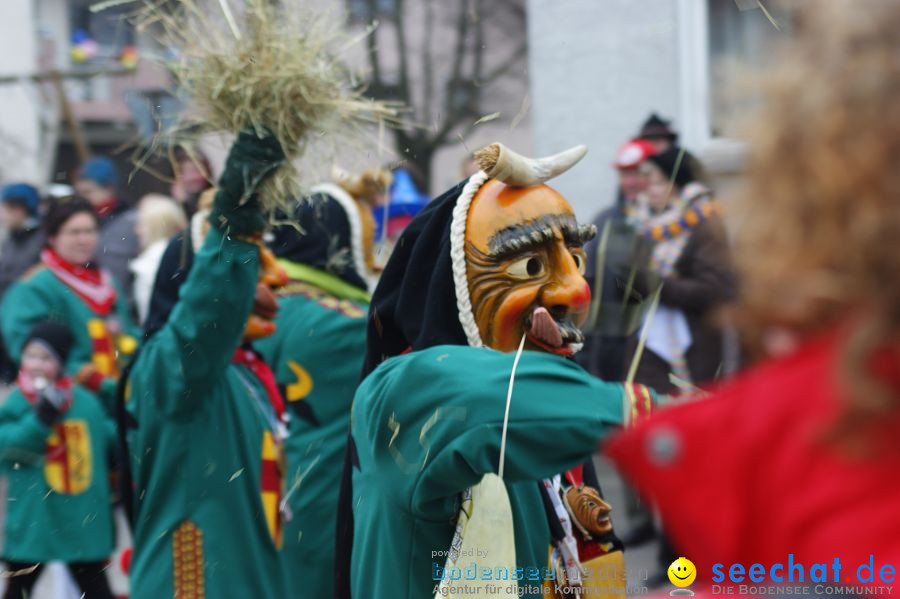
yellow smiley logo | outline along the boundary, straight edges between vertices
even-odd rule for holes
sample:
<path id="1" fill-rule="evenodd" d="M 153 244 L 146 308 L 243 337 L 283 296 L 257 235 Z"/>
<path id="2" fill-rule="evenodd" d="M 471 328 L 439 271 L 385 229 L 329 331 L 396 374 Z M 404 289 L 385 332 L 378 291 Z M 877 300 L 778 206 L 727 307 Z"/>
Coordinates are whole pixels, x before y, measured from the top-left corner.
<path id="1" fill-rule="evenodd" d="M 694 582 L 697 573 L 694 564 L 689 560 L 683 557 L 678 557 L 670 566 L 667 572 L 670 582 L 677 587 L 686 587 Z"/>

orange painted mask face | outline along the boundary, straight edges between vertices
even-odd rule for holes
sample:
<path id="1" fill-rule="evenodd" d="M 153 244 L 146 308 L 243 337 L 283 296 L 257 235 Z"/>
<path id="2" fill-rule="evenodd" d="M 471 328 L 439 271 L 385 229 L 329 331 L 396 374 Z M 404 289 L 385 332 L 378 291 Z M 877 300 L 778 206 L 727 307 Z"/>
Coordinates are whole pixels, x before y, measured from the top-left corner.
<path id="1" fill-rule="evenodd" d="M 269 336 L 275 332 L 276 326 L 273 322 L 277 314 L 278 304 L 275 291 L 289 282 L 286 272 L 277 264 L 276 256 L 260 242 L 260 272 L 255 294 L 253 307 L 245 328 L 244 341 L 251 341 Z"/>
<path id="2" fill-rule="evenodd" d="M 591 296 L 589 287 L 583 275 L 587 258 L 581 246 L 595 235 L 594 225 L 578 225 L 569 203 L 557 192 L 544 184 L 516 189 L 496 180 L 489 180 L 475 193 L 467 218 L 465 247 L 468 285 L 474 317 L 484 345 L 502 351 L 515 351 L 524 333 L 526 337 L 525 348 L 567 356 L 579 350 L 584 337 L 579 328 L 587 317 Z"/>

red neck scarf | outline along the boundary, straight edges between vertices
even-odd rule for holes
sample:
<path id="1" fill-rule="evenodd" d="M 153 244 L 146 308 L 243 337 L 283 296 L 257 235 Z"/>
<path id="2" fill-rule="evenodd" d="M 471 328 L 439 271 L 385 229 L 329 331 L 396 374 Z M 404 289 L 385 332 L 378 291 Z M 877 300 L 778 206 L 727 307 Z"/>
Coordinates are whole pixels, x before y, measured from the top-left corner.
<path id="1" fill-rule="evenodd" d="M 118 205 L 117 199 L 113 198 L 95 207 L 96 212 L 100 218 L 104 218 L 113 214 L 116 209 Z"/>
<path id="2" fill-rule="evenodd" d="M 270 367 L 253 350 L 239 346 L 232 359 L 232 363 L 243 365 L 251 371 L 262 384 L 267 394 L 268 398 L 279 421 L 281 420 L 285 409 L 285 405 L 281 393 L 278 388 L 274 374 Z"/>
<path id="3" fill-rule="evenodd" d="M 35 385 L 34 379 L 23 370 L 20 370 L 17 377 L 17 386 L 23 394 L 28 402 L 33 405 L 37 401 L 40 390 Z M 69 377 L 65 376 L 53 382 L 53 386 L 62 391 L 66 398 L 61 410 L 63 414 L 68 410 L 72 402 L 72 381 Z"/>
<path id="4" fill-rule="evenodd" d="M 113 284 L 111 275 L 104 269 L 73 265 L 62 258 L 51 248 L 45 248 L 41 254 L 41 260 L 53 273 L 98 315 L 105 316 L 111 311 L 116 301 L 116 290 Z"/>

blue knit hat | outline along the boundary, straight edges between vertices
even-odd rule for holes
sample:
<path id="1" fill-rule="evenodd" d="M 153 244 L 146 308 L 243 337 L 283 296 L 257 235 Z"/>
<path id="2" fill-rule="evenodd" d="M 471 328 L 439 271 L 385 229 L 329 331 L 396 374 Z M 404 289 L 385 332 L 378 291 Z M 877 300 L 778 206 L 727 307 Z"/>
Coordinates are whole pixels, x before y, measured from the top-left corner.
<path id="1" fill-rule="evenodd" d="M 101 186 L 106 187 L 114 187 L 118 184 L 119 176 L 118 169 L 110 158 L 101 157 L 89 159 L 81 166 L 80 173 L 80 178 L 92 181 Z"/>
<path id="2" fill-rule="evenodd" d="M 7 185 L 2 189 L 2 202 L 7 203 L 18 203 L 24 205 L 29 215 L 33 217 L 37 216 L 40 200 L 39 194 L 36 188 L 26 183 L 16 183 Z"/>

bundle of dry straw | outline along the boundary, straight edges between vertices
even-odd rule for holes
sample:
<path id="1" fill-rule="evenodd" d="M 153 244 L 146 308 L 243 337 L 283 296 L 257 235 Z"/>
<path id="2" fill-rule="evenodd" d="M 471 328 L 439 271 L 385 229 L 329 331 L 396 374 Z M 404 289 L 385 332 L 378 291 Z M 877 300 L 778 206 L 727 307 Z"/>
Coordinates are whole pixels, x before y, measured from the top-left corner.
<path id="1" fill-rule="evenodd" d="M 139 26 L 159 32 L 162 42 L 176 52 L 178 58 L 169 65 L 190 105 L 172 135 L 182 144 L 210 132 L 237 133 L 246 128 L 268 129 L 279 139 L 290 161 L 299 157 L 312 141 L 325 141 L 330 148 L 357 142 L 371 131 L 370 125 L 396 124 L 399 107 L 367 98 L 340 56 L 353 41 L 325 14 L 315 12 L 299 0 L 183 0 L 177 1 L 143 0 L 138 16 Z M 272 210 L 296 196 L 298 179 L 309 181 L 293 164 L 285 164 L 272 179 L 270 188 L 264 191 L 264 205 Z"/>

